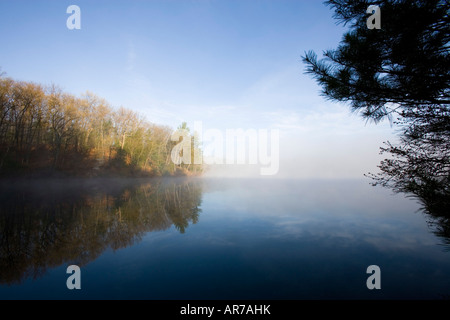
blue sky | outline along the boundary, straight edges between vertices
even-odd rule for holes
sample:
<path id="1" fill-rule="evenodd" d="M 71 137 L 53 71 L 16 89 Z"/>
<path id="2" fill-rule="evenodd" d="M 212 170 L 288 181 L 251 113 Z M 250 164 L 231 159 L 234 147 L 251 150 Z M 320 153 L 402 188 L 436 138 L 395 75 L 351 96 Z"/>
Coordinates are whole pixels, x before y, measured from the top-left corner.
<path id="1" fill-rule="evenodd" d="M 149 121 L 174 127 L 186 120 L 192 127 L 193 121 L 202 121 L 204 128 L 280 129 L 280 176 L 319 177 L 359 177 L 367 171 L 374 171 L 379 160 L 378 149 L 382 142 L 393 137 L 393 130 L 386 122 L 379 125 L 367 124 L 356 115 L 350 114 L 348 106 L 329 102 L 319 95 L 319 88 L 311 77 L 305 74 L 301 57 L 305 51 L 313 50 L 319 53 L 337 46 L 345 29 L 332 19 L 332 12 L 320 0 L 195 0 L 63 1 L 49 0 L 45 1 L 1 0 L 0 5 L 0 30 L 2 46 L 0 50 L 0 68 L 10 77 L 19 80 L 58 85 L 65 91 L 79 96 L 88 90 L 104 98 L 114 106 L 124 106 L 143 114 Z M 81 30 L 70 30 L 66 27 L 67 7 L 74 4 L 81 8 Z"/>

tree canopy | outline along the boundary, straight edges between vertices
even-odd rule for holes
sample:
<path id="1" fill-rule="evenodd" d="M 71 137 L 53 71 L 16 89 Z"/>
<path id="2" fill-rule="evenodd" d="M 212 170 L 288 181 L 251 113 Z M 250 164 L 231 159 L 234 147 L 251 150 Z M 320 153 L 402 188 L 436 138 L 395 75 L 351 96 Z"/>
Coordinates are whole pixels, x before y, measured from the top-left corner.
<path id="1" fill-rule="evenodd" d="M 374 180 L 374 184 L 392 187 L 394 190 L 412 192 L 422 198 L 427 200 L 427 204 L 445 212 L 449 208 L 450 190 L 450 21 L 449 13 L 450 2 L 442 0 L 381 0 L 377 1 L 361 0 L 332 0 L 324 2 L 334 10 L 334 19 L 348 27 L 337 49 L 324 51 L 321 59 L 312 51 L 306 53 L 303 57 L 307 73 L 313 76 L 322 88 L 322 94 L 329 100 L 349 103 L 352 111 L 360 113 L 362 117 L 368 121 L 378 122 L 388 118 L 399 130 L 399 142 L 395 144 L 388 142 L 380 151 L 389 156 L 379 165 L 380 173 L 369 174 Z M 369 15 L 366 11 L 370 5 L 379 6 L 381 14 L 381 29 L 369 29 L 366 23 Z"/>
<path id="2" fill-rule="evenodd" d="M 104 99 L 89 91 L 79 97 L 66 93 L 54 85 L 47 87 L 32 82 L 16 81 L 0 74 L 0 175 L 17 175 L 55 172 L 78 176 L 96 176 L 104 174 L 127 175 L 180 175 L 198 173 L 202 171 L 202 165 L 174 164 L 171 158 L 171 151 L 177 142 L 171 139 L 173 131 L 170 127 L 153 124 L 137 113 L 124 107 L 114 108 Z M 194 145 L 193 152 L 199 152 L 199 145 Z"/>

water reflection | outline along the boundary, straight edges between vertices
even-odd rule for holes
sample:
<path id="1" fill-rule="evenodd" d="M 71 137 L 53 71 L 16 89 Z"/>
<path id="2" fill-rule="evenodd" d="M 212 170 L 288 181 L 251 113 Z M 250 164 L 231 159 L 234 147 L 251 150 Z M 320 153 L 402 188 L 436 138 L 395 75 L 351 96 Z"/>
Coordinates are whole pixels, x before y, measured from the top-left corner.
<path id="1" fill-rule="evenodd" d="M 375 188 L 361 180 L 311 181 L 264 179 L 247 180 L 205 179 L 136 180 L 120 180 L 55 182 L 33 185 L 5 185 L 0 192 L 0 299 L 260 299 L 351 299 L 436 298 L 450 293 L 449 254 L 436 245 L 436 238 L 425 224 L 417 202 L 383 188 Z M 67 277 L 65 272 L 69 263 L 82 266 L 82 290 L 68 290 L 65 285 Z M 367 267 L 374 264 L 380 266 L 382 273 L 382 290 L 375 292 L 366 288 Z"/>
<path id="2" fill-rule="evenodd" d="M 4 183 L 0 186 L 0 284 L 10 284 L 19 283 L 28 277 L 37 278 L 45 274 L 47 269 L 64 264 L 76 264 L 81 266 L 95 259 L 107 248 L 119 249 L 139 241 L 146 232 L 169 229 L 172 225 L 183 234 L 190 223 L 195 224 L 199 218 L 202 193 L 200 184 L 194 179 L 163 179 L 148 181 L 112 180 L 24 182 Z"/>
<path id="3" fill-rule="evenodd" d="M 421 211 L 424 215 L 432 232 L 441 239 L 446 250 L 450 250 L 450 177 L 448 173 L 448 168 L 444 164 L 440 164 L 443 160 L 433 159 L 434 155 L 429 159 L 411 158 L 415 159 L 413 163 L 397 160 L 390 162 L 386 160 L 380 165 L 381 173 L 374 175 L 367 175 L 372 178 L 372 183 L 374 186 L 379 185 L 390 189 L 397 193 L 403 193 L 409 197 L 417 199 L 421 206 Z M 445 159 L 444 151 L 440 149 L 441 158 Z M 396 168 L 390 167 L 392 164 L 400 167 Z M 432 170 L 442 170 L 439 174 Z"/>
<path id="4" fill-rule="evenodd" d="M 434 191 L 434 189 L 429 189 L 428 192 L 416 193 L 412 196 L 418 199 L 422 206 L 422 211 L 425 215 L 429 227 L 434 234 L 441 239 L 443 245 L 447 251 L 450 251 L 450 201 L 449 194 L 442 194 Z"/>

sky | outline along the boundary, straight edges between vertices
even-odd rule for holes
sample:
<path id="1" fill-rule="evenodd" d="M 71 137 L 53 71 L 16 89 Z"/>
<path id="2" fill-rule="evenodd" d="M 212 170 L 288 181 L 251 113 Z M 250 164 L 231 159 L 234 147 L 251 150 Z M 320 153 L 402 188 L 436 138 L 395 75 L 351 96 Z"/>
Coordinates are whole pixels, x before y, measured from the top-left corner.
<path id="1" fill-rule="evenodd" d="M 126 107 L 143 115 L 148 121 L 175 128 L 185 120 L 191 128 L 200 121 L 203 131 L 214 130 L 225 134 L 227 130 L 241 129 L 279 132 L 279 163 L 272 176 L 282 178 L 361 178 L 366 172 L 376 172 L 380 159 L 379 148 L 386 140 L 395 141 L 395 129 L 387 122 L 375 125 L 350 112 L 349 105 L 327 101 L 320 93 L 320 88 L 306 71 L 301 56 L 311 49 L 320 55 L 323 50 L 336 48 L 346 29 L 332 18 L 332 11 L 319 0 L 133 0 L 124 1 L 0 0 L 0 68 L 7 76 L 17 80 L 37 82 L 45 85 L 56 84 L 66 92 L 80 96 L 88 90 L 105 99 L 114 107 Z M 263 164 L 259 161 L 256 165 L 214 165 L 206 175 L 228 177 L 259 175 Z M 71 4 L 80 7 L 80 29 L 69 29 L 66 23 L 72 13 L 65 12 Z"/>

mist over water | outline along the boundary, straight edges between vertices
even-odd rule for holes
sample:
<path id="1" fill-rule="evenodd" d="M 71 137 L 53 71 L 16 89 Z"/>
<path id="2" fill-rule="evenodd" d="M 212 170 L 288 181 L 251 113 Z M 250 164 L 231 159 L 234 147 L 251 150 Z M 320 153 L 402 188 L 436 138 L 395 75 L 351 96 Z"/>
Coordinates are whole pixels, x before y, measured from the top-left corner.
<path id="1" fill-rule="evenodd" d="M 379 154 L 379 149 L 385 141 L 396 142 L 394 131 L 387 122 L 378 124 L 368 123 L 364 125 L 358 117 L 349 115 L 346 108 L 337 108 L 332 114 L 332 109 L 328 111 L 333 117 L 327 119 L 327 114 L 322 115 L 325 119 L 313 117 L 310 121 L 300 119 L 295 124 L 290 126 L 281 122 L 274 127 L 279 129 L 278 153 L 269 152 L 274 141 L 267 141 L 267 146 L 270 163 L 265 165 L 261 163 L 251 164 L 249 160 L 252 149 L 248 146 L 249 137 L 244 137 L 246 142 L 245 148 L 240 156 L 243 160 L 241 165 L 235 162 L 221 164 L 213 163 L 204 165 L 204 177 L 247 178 L 316 179 L 335 179 L 364 178 L 364 174 L 378 171 L 377 167 L 385 157 Z M 263 176 L 261 172 L 261 168 L 267 168 L 271 165 L 278 169 L 271 174 Z M 218 149 L 220 154 L 226 154 L 227 148 Z M 255 148 L 259 152 L 261 145 Z"/>
<path id="2" fill-rule="evenodd" d="M 123 179 L 57 180 L 1 184 L 0 221 L 1 244 L 0 259 L 0 298 L 5 299 L 39 298 L 46 299 L 325 299 L 381 298 L 392 299 L 415 298 L 439 298 L 449 294 L 450 284 L 445 274 L 450 266 L 450 258 L 442 240 L 433 233 L 417 201 L 381 188 L 371 187 L 366 179 L 289 179 L 166 178 L 162 179 Z M 72 291 L 65 288 L 66 269 L 71 263 L 81 267 L 82 290 Z M 372 291 L 366 288 L 366 267 L 377 264 L 381 269 L 382 290 Z"/>

